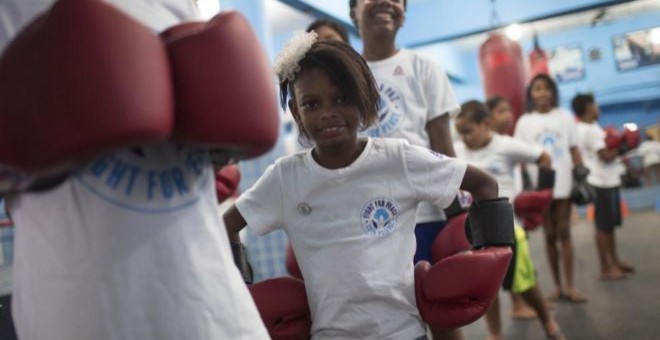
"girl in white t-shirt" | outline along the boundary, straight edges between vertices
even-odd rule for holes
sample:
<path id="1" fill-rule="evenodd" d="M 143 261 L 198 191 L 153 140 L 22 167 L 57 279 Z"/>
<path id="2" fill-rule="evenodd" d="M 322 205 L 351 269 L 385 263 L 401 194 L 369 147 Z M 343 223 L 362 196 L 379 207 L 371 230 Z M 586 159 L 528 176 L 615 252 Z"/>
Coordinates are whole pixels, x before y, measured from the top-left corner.
<path id="1" fill-rule="evenodd" d="M 460 112 L 455 121 L 456 130 L 461 137 L 462 142 L 455 143 L 455 148 L 457 158 L 461 159 L 488 172 L 497 179 L 500 190 L 500 197 L 506 197 L 512 201 L 515 195 L 514 182 L 514 170 L 522 162 L 533 162 L 544 168 L 550 169 L 551 163 L 550 157 L 541 147 L 528 145 L 507 135 L 501 135 L 493 132 L 491 127 L 493 122 L 501 121 L 490 117 L 488 107 L 479 101 L 473 100 L 463 104 Z M 532 307 L 546 333 L 550 339 L 564 339 L 553 315 L 549 313 L 540 289 L 536 282 L 536 277 L 531 257 L 529 253 L 525 231 L 520 227 L 516 227 L 515 250 L 515 256 L 510 265 L 510 269 L 502 287 L 514 294 L 519 294 L 525 302 Z M 502 333 L 498 299 L 496 298 L 486 316 L 491 340 L 503 339 Z"/>
<path id="2" fill-rule="evenodd" d="M 486 173 L 459 160 L 442 155 L 399 139 L 373 138 L 360 138 L 357 133 L 377 120 L 378 91 L 366 62 L 348 45 L 335 41 L 316 42 L 314 32 L 295 37 L 274 66 L 280 80 L 282 105 L 288 104 L 302 137 L 314 145 L 309 149 L 280 159 L 268 169 L 253 187 L 241 195 L 224 216 L 230 239 L 239 243 L 238 232 L 247 225 L 260 235 L 280 228 L 287 232 L 303 275 L 311 313 L 313 339 L 425 339 L 426 330 L 416 306 L 413 269 L 415 212 L 418 202 L 426 200 L 447 208 L 460 189 L 470 191 L 477 202 L 497 197 L 497 182 Z"/>
<path id="3" fill-rule="evenodd" d="M 578 180 L 583 180 L 587 176 L 577 144 L 576 122 L 572 114 L 566 110 L 558 107 L 559 95 L 556 83 L 548 75 L 540 74 L 533 78 L 527 90 L 527 100 L 529 112 L 520 117 L 515 128 L 514 136 L 528 144 L 540 145 L 549 153 L 552 159 L 552 166 L 555 171 L 555 185 L 553 189 L 553 200 L 550 207 L 546 213 L 543 224 L 545 233 L 546 249 L 555 288 L 553 292 L 549 297 L 550 301 L 562 299 L 575 303 L 587 302 L 587 298 L 574 287 L 573 269 L 574 257 L 574 249 L 570 234 L 570 218 L 572 205 L 569 199 L 574 176 Z M 537 168 L 529 163 L 526 168 L 532 180 L 536 179 Z M 563 285 L 560 273 L 560 263 L 562 264 L 565 281 Z"/>

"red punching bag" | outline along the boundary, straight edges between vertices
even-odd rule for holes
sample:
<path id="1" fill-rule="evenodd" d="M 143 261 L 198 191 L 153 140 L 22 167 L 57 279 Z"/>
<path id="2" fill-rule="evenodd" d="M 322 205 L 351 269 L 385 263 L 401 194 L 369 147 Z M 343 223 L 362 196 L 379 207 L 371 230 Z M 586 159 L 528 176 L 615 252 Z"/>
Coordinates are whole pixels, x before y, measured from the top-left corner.
<path id="1" fill-rule="evenodd" d="M 526 78 L 522 50 L 518 43 L 499 33 L 491 33 L 488 39 L 481 45 L 479 56 L 484 88 L 486 97 L 500 96 L 508 100 L 512 108 L 514 120 L 509 132 L 511 134 L 518 118 L 525 110 L 525 86 Z"/>
<path id="2" fill-rule="evenodd" d="M 538 39 L 538 37 L 535 33 L 534 38 L 534 46 L 533 50 L 529 53 L 530 73 L 530 80 L 534 77 L 539 74 L 544 74 L 549 75 L 548 57 L 546 52 L 541 48 Z"/>

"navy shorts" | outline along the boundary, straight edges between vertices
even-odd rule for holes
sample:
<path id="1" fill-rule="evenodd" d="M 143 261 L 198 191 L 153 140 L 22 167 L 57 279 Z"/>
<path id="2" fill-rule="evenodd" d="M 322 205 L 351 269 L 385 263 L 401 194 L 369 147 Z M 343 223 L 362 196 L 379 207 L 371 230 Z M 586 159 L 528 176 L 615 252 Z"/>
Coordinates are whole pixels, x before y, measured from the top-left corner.
<path id="1" fill-rule="evenodd" d="M 607 188 L 601 188 L 595 187 L 597 196 L 594 204 L 595 216 L 594 220 L 598 231 L 609 232 L 613 231 L 616 227 L 621 225 L 622 221 L 620 205 L 620 192 L 619 187 Z"/>
<path id="2" fill-rule="evenodd" d="M 436 221 L 434 222 L 420 223 L 415 226 L 415 233 L 417 246 L 415 255 L 414 256 L 414 263 L 424 260 L 432 263 L 431 255 L 432 253 L 431 249 L 434 241 L 439 232 L 446 226 L 446 221 Z"/>

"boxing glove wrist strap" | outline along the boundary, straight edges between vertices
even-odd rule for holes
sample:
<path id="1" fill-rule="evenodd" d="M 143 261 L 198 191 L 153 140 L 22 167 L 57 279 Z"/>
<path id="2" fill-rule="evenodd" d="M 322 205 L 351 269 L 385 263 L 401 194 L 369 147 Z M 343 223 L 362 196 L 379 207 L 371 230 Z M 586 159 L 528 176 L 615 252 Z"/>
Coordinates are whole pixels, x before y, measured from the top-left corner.
<path id="1" fill-rule="evenodd" d="M 512 207 L 507 198 L 496 198 L 498 199 L 486 200 L 473 203 L 468 211 L 468 220 L 471 237 L 471 241 L 474 248 L 481 248 L 487 246 L 500 246 L 513 245 L 514 240 L 513 221 L 513 214 Z"/>
<path id="2" fill-rule="evenodd" d="M 538 178 L 538 189 L 540 190 L 547 189 L 551 189 L 554 187 L 555 181 L 555 171 L 552 169 L 541 168 L 539 169 Z"/>

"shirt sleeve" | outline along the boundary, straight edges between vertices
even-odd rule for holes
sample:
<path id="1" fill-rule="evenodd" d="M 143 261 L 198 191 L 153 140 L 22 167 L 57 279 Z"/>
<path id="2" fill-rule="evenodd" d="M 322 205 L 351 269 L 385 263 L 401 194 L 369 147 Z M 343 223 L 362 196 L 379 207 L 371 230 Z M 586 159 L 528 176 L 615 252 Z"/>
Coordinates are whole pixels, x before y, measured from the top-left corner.
<path id="1" fill-rule="evenodd" d="M 504 152 L 509 155 L 510 159 L 515 163 L 535 163 L 539 158 L 544 151 L 542 147 L 536 144 L 532 144 L 526 143 L 518 139 L 512 138 L 506 138 L 503 144 Z"/>
<path id="2" fill-rule="evenodd" d="M 594 152 L 597 152 L 607 147 L 605 141 L 606 132 L 599 126 L 595 125 L 590 130 L 589 138 L 587 141 L 590 145 Z"/>
<path id="3" fill-rule="evenodd" d="M 527 138 L 525 131 L 526 131 L 527 117 L 526 119 L 525 114 L 524 114 L 519 117 L 519 118 L 516 123 L 513 136 L 515 138 L 526 142 L 530 142 Z"/>
<path id="4" fill-rule="evenodd" d="M 443 67 L 428 59 L 424 59 L 426 65 L 425 70 L 422 74 L 426 76 L 423 88 L 425 97 L 428 103 L 428 113 L 427 122 L 445 114 L 449 114 L 452 118 L 460 112 L 460 107 L 446 72 Z"/>
<path id="5" fill-rule="evenodd" d="M 283 208 L 282 207 L 283 197 L 278 165 L 279 161 L 268 167 L 256 183 L 249 189 L 238 197 L 235 203 L 237 208 L 247 223 L 247 226 L 257 234 L 262 235 L 274 230 L 281 229 Z"/>
<path id="6" fill-rule="evenodd" d="M 467 166 L 466 162 L 440 154 L 426 148 L 410 145 L 406 143 L 404 146 L 405 167 L 408 178 L 420 201 L 427 201 L 432 202 L 441 208 L 448 207 L 458 192 L 464 176 Z"/>

